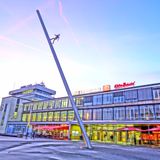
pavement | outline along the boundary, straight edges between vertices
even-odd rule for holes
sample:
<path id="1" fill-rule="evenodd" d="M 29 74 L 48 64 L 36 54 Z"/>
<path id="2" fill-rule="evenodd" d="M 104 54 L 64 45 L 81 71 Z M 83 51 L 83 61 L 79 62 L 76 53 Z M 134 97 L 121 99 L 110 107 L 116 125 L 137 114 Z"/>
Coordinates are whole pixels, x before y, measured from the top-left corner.
<path id="1" fill-rule="evenodd" d="M 8 137 L 0 136 L 0 160 L 32 160 L 36 159 L 41 160 L 158 160 L 160 156 L 160 148 L 153 148 L 137 146 L 124 146 L 120 145 L 110 144 L 91 142 L 93 149 L 87 149 L 83 141 L 70 141 L 56 140 L 41 138 L 30 139 L 30 138 L 24 139 L 26 138 Z"/>

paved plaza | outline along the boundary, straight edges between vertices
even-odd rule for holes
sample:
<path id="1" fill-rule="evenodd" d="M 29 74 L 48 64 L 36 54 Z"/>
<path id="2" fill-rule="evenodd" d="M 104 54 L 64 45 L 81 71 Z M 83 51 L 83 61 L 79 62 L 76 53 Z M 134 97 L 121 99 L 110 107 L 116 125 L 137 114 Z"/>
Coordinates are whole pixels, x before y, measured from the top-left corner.
<path id="1" fill-rule="evenodd" d="M 124 146 L 111 144 L 95 143 L 92 142 L 93 149 L 86 149 L 83 142 L 62 141 L 47 139 L 42 139 L 38 138 L 34 139 L 27 138 L 29 139 L 13 137 L 8 137 L 0 136 L 0 160 L 55 160 L 158 160 L 160 156 L 160 148 L 153 148 L 136 146 Z"/>

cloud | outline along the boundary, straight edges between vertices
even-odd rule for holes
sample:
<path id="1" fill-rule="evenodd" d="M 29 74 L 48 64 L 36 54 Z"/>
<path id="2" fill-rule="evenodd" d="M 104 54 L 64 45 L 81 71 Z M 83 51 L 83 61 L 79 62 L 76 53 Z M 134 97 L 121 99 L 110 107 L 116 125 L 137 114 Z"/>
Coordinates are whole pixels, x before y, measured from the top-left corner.
<path id="1" fill-rule="evenodd" d="M 2 35 L 0 35 L 0 41 L 5 42 L 6 42 L 8 46 L 12 45 L 13 46 L 18 45 L 16 46 L 20 46 L 31 49 L 35 51 L 41 52 L 43 51 L 39 49 L 32 46 L 26 44 L 19 41 L 17 41 L 15 40 Z M 4 54 L 3 52 L 2 54 Z"/>
<path id="2" fill-rule="evenodd" d="M 61 1 L 59 1 L 59 14 L 60 16 L 68 27 L 70 29 L 71 35 L 76 44 L 79 45 L 80 44 L 79 41 L 75 35 L 75 33 L 74 33 L 72 28 L 70 24 L 68 19 L 67 18 L 63 13 L 63 6 Z"/>

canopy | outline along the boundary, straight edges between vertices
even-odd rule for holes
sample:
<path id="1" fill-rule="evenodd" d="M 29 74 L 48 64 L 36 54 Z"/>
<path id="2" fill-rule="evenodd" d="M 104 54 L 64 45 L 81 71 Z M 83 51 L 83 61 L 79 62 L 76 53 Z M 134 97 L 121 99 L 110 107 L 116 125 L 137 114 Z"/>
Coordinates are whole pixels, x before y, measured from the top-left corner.
<path id="1" fill-rule="evenodd" d="M 137 131 L 141 132 L 142 130 L 138 128 L 132 127 L 123 127 L 125 128 L 120 128 L 116 130 L 123 131 Z"/>
<path id="2" fill-rule="evenodd" d="M 160 127 L 154 127 L 156 128 L 147 129 L 146 131 L 160 131 Z"/>
<path id="3" fill-rule="evenodd" d="M 44 126 L 38 126 L 33 129 L 44 130 L 65 130 L 69 129 L 69 126 L 67 125 L 62 125 L 58 126 L 54 125 L 48 125 Z"/>

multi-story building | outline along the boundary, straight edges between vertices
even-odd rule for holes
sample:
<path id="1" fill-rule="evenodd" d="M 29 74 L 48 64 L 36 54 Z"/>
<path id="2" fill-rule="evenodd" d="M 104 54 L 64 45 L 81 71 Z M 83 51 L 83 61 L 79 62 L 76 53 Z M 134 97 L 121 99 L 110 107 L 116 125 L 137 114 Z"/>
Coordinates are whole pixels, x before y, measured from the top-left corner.
<path id="1" fill-rule="evenodd" d="M 116 89 L 110 90 L 108 86 L 106 91 L 100 91 L 88 93 L 76 92 L 81 94 L 74 95 L 74 100 L 84 124 L 88 135 L 91 140 L 104 142 L 124 144 L 147 143 L 154 143 L 158 144 L 160 141 L 160 83 L 140 86 L 131 86 L 135 83 L 130 84 L 122 83 L 124 84 L 115 85 Z M 20 121 L 15 121 L 9 119 L 7 122 L 6 133 L 14 134 L 17 130 L 11 130 L 12 126 L 15 125 L 20 129 L 17 131 L 24 131 L 28 123 L 37 131 L 37 134 L 59 139 L 78 139 L 82 138 L 82 134 L 79 126 L 76 119 L 75 115 L 68 97 L 60 97 L 53 100 L 46 100 L 34 102 L 27 102 L 23 104 L 23 110 L 20 115 L 21 119 Z M 2 112 L 5 113 L 5 107 Z"/>
<path id="2" fill-rule="evenodd" d="M 53 90 L 49 89 L 45 87 L 44 83 L 40 83 L 42 84 L 39 84 L 23 86 L 19 89 L 15 90 L 9 92 L 10 96 L 2 98 L 2 100 L 0 108 L 0 133 L 11 133 L 9 132 L 17 133 L 19 130 L 18 126 L 16 125 L 16 122 L 17 123 L 21 122 L 22 118 L 23 108 L 23 103 L 29 102 L 33 102 L 41 100 L 52 99 L 53 99 L 53 96 L 57 93 Z M 10 126 L 10 128 L 7 127 L 9 122 L 14 122 L 15 124 L 15 125 Z M 25 125 L 21 128 L 24 133 L 25 130 Z"/>

